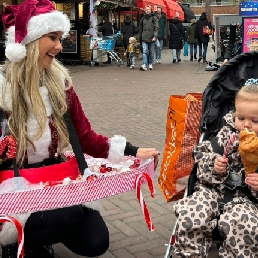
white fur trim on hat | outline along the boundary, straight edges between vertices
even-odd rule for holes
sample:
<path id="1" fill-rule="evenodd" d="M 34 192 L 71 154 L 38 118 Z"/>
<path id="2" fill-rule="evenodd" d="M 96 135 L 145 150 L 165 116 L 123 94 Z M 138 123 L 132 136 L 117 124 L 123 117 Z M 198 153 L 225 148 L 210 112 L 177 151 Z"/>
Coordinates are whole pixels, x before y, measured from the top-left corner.
<path id="1" fill-rule="evenodd" d="M 34 16 L 29 20 L 27 27 L 27 34 L 20 44 L 24 46 L 29 43 L 35 40 L 40 38 L 42 36 L 51 32 L 55 32 L 59 31 L 63 32 L 63 39 L 68 35 L 70 28 L 70 21 L 66 15 L 59 11 L 53 11 L 51 12 Z M 26 52 L 22 51 L 23 47 L 18 47 L 18 43 L 14 45 L 10 43 L 15 43 L 15 27 L 11 26 L 7 31 L 6 52 L 6 56 L 10 61 L 14 62 L 18 62 L 22 60 L 26 56 Z"/>

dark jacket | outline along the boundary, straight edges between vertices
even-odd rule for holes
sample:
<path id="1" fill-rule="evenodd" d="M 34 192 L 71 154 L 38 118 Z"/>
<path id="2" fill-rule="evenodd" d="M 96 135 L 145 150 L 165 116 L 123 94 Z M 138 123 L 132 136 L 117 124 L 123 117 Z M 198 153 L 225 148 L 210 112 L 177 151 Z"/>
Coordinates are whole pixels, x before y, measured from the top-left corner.
<path id="1" fill-rule="evenodd" d="M 195 37 L 195 33 L 196 23 L 192 23 L 187 27 L 186 34 L 185 38 L 189 45 L 190 44 L 197 43 Z"/>
<path id="2" fill-rule="evenodd" d="M 232 54 L 235 42 L 236 42 L 236 24 L 230 24 L 230 29 L 229 40 L 227 44 L 226 51 L 225 56 L 224 54 L 224 59 L 228 59 L 228 60 L 232 58 Z"/>
<path id="3" fill-rule="evenodd" d="M 182 49 L 183 45 L 183 41 L 185 37 L 185 32 L 182 23 L 177 19 L 173 19 L 171 23 L 170 24 L 169 28 L 170 32 L 169 43 L 169 49 Z"/>
<path id="4" fill-rule="evenodd" d="M 208 25 L 211 29 L 212 27 L 211 23 L 207 20 L 206 14 L 202 14 L 196 24 L 195 35 L 195 39 L 199 40 L 198 41 L 198 43 L 208 43 L 209 41 L 209 36 L 207 35 L 203 35 L 203 27 Z"/>
<path id="5" fill-rule="evenodd" d="M 133 22 L 132 20 L 131 22 L 130 16 L 128 20 L 128 18 L 126 18 L 123 23 L 122 21 L 121 28 L 121 32 L 123 35 L 123 40 L 129 43 L 129 38 L 134 36 L 135 34 L 135 26 Z"/>
<path id="6" fill-rule="evenodd" d="M 152 14 L 145 14 L 141 20 L 140 21 L 139 27 L 139 31 L 137 39 L 139 41 L 151 43 L 153 38 L 156 38 L 157 40 L 159 26 L 157 17 Z"/>
<path id="7" fill-rule="evenodd" d="M 112 36 L 113 34 L 113 30 L 112 23 L 107 19 L 105 19 L 105 21 L 102 25 L 98 30 L 98 31 L 103 33 L 101 34 L 104 36 Z"/>
<path id="8" fill-rule="evenodd" d="M 159 26 L 158 35 L 158 39 L 162 39 L 167 37 L 167 19 L 165 13 L 162 12 L 160 18 L 158 16 L 157 12 L 156 12 L 153 14 L 157 17 Z"/>

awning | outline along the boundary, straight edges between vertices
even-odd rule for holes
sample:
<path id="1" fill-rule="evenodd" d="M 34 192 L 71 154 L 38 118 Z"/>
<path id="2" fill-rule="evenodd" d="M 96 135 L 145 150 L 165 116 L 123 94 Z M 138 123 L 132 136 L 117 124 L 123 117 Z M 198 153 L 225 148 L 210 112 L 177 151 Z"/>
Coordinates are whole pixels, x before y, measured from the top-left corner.
<path id="1" fill-rule="evenodd" d="M 167 16 L 167 19 L 170 20 L 176 18 L 177 16 L 179 20 L 183 22 L 184 20 L 184 13 L 181 7 L 178 3 L 173 1 L 174 0 L 163 0 L 165 5 L 166 5 L 166 9 L 167 11 L 165 12 Z"/>
<path id="2" fill-rule="evenodd" d="M 162 11 L 166 13 L 166 5 L 165 5 L 163 0 L 136 0 L 136 4 L 137 8 L 144 9 L 146 5 L 150 5 L 152 9 L 153 12 L 157 11 L 157 6 L 161 6 L 162 7 Z"/>
<path id="3" fill-rule="evenodd" d="M 196 15 L 195 17 L 194 13 L 187 4 L 182 4 L 178 3 L 181 7 L 184 13 L 184 22 L 186 23 L 190 23 L 191 21 L 191 19 L 196 19 Z"/>

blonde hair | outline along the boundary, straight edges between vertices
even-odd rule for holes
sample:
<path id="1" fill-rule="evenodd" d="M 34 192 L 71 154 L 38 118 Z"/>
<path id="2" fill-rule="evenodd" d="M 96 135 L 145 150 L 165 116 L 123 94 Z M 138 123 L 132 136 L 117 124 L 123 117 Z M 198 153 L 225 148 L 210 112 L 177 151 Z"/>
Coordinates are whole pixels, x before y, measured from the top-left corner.
<path id="1" fill-rule="evenodd" d="M 133 44 L 137 42 L 136 38 L 134 37 L 130 37 L 129 39 L 129 43 L 131 41 Z"/>
<path id="2" fill-rule="evenodd" d="M 258 84 L 250 84 L 242 87 L 237 93 L 235 98 L 235 102 L 240 101 L 244 102 L 242 101 L 258 102 Z"/>
<path id="3" fill-rule="evenodd" d="M 47 115 L 45 105 L 42 100 L 39 89 L 41 79 L 48 90 L 49 96 L 53 111 L 52 114 L 53 124 L 57 131 L 58 137 L 58 146 L 60 151 L 69 144 L 69 136 L 63 116 L 67 109 L 65 92 L 71 85 L 71 80 L 67 70 L 55 60 L 53 60 L 49 69 L 44 69 L 41 73 L 38 60 L 39 58 L 39 40 L 36 40 L 26 45 L 27 53 L 26 58 L 17 63 L 7 61 L 3 70 L 4 72 L 3 76 L 6 78 L 6 83 L 10 84 L 12 103 L 12 109 L 8 121 L 8 125 L 10 132 L 15 138 L 17 142 L 17 147 L 16 160 L 21 166 L 24 159 L 27 148 L 29 145 L 33 146 L 35 152 L 34 141 L 40 138 L 46 125 L 47 119 Z M 37 131 L 32 139 L 27 135 L 27 121 L 29 114 L 32 111 L 39 126 Z M 65 88 L 65 80 L 67 80 L 68 87 Z M 3 99 L 5 99 L 5 92 L 3 89 Z"/>

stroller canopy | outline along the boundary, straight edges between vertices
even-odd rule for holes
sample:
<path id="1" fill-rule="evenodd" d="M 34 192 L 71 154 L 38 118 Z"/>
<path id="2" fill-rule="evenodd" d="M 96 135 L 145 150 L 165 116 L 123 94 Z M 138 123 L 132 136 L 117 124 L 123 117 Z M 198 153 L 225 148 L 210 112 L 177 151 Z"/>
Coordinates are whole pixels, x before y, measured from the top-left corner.
<path id="1" fill-rule="evenodd" d="M 202 115 L 200 123 L 200 129 L 202 133 L 205 132 L 204 140 L 208 139 L 211 133 L 218 130 L 224 125 L 222 117 L 230 111 L 230 110 L 234 110 L 234 104 L 235 96 L 238 91 L 244 84 L 247 79 L 252 78 L 258 78 L 258 51 L 251 51 L 253 52 L 244 53 L 237 56 L 230 60 L 220 68 L 214 75 L 206 87 L 203 93 L 202 100 Z"/>

